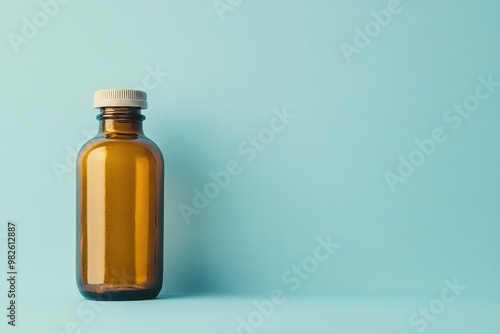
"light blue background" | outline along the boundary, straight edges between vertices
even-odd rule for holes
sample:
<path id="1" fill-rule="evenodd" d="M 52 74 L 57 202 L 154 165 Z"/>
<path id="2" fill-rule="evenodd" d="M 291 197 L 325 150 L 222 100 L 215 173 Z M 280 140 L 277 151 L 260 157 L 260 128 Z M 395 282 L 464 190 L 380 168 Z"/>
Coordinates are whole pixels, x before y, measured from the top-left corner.
<path id="1" fill-rule="evenodd" d="M 75 316 L 73 311 L 82 300 L 75 287 L 75 174 L 72 168 L 58 179 L 52 164 L 62 163 L 86 136 L 81 133 L 98 127 L 91 101 L 95 89 L 138 86 L 157 65 L 169 75 L 148 92 L 150 107 L 146 112 L 145 133 L 161 147 L 166 159 L 166 189 L 165 280 L 163 296 L 180 294 L 187 297 L 107 306 L 97 320 L 87 325 L 84 332 L 97 333 L 104 328 L 119 328 L 124 333 L 141 328 L 210 333 L 234 332 L 235 318 L 251 309 L 252 295 L 268 296 L 271 290 L 283 287 L 282 273 L 312 254 L 318 237 L 332 236 L 342 246 L 293 294 L 303 299 L 293 302 L 256 332 L 297 332 L 395 333 L 408 327 L 407 315 L 440 295 L 444 279 L 457 279 L 469 287 L 460 300 L 430 332 L 498 332 L 500 323 L 487 316 L 500 297 L 499 188 L 500 88 L 455 130 L 442 119 L 447 109 L 474 93 L 480 75 L 500 81 L 499 1 L 401 1 L 403 11 L 348 63 L 339 46 L 341 42 L 353 43 L 355 27 L 373 20 L 369 11 L 387 8 L 388 1 L 244 1 L 221 21 L 211 1 L 70 1 L 16 54 L 7 37 L 11 31 L 20 35 L 23 17 L 30 18 L 41 9 L 37 1 L 2 1 L 0 16 L 1 97 L 0 184 L 0 231 L 4 233 L 8 218 L 19 223 L 20 309 L 19 324 L 38 333 L 56 332 Z M 231 159 L 241 162 L 243 170 L 188 226 L 177 207 L 192 200 L 192 189 L 210 182 L 209 172 L 222 170 Z M 434 128 L 443 128 L 448 139 L 392 193 L 383 173 L 397 170 L 399 155 L 406 157 L 417 148 L 413 141 L 429 138 Z M 239 144 L 268 125 L 274 110 L 285 108 L 298 117 L 250 164 L 236 151 Z M 314 318 L 322 312 L 351 321 L 336 325 Z M 382 321 L 380 326 L 358 327 L 359 322 Z M 383 317 L 365 310 L 387 310 Z M 482 316 L 464 317 L 473 309 Z M 209 293 L 208 301 L 196 296 Z"/>

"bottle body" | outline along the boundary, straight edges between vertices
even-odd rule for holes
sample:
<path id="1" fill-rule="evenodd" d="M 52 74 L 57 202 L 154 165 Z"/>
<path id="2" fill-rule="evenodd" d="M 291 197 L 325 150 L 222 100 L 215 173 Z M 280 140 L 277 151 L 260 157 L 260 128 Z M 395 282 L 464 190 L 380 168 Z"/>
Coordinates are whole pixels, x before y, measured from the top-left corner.
<path id="1" fill-rule="evenodd" d="M 162 154 L 156 145 L 142 134 L 142 119 L 140 113 L 132 114 L 119 108 L 111 108 L 108 112 L 109 116 L 101 119 L 101 129 L 96 137 L 88 142 L 79 153 L 77 161 L 77 282 L 80 292 L 85 298 L 97 300 L 122 300 L 147 299 L 156 297 L 161 290 L 163 278 L 163 212 L 164 164 Z M 106 116 L 106 111 L 100 114 Z"/>

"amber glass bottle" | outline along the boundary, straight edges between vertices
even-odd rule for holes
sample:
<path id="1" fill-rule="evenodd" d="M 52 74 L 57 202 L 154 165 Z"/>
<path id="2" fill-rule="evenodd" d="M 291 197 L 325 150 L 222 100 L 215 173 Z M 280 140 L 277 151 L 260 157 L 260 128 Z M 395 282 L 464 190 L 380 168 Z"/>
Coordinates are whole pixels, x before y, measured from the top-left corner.
<path id="1" fill-rule="evenodd" d="M 141 91 L 125 89 L 112 89 L 96 91 L 94 98 L 94 108 L 99 108 L 99 130 L 96 136 L 83 146 L 79 153 L 77 161 L 77 282 L 80 293 L 86 298 L 96 300 L 130 300 L 155 298 L 161 290 L 163 271 L 163 210 L 164 164 L 162 155 L 158 147 L 144 135 L 142 128 L 144 117 L 140 111 L 147 108 L 146 93 Z"/>

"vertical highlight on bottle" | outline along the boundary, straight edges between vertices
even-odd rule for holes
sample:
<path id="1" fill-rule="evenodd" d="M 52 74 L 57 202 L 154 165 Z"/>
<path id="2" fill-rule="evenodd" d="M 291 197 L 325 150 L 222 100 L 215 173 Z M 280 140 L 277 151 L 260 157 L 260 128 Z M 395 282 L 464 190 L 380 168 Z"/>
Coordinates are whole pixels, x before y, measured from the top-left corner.
<path id="1" fill-rule="evenodd" d="M 8 221 L 7 226 L 6 242 L 7 244 L 7 270 L 6 274 L 7 278 L 7 298 L 8 303 L 7 308 L 7 323 L 11 326 L 16 326 L 18 311 L 17 299 L 18 293 L 18 276 L 17 245 L 18 231 L 16 222 Z"/>

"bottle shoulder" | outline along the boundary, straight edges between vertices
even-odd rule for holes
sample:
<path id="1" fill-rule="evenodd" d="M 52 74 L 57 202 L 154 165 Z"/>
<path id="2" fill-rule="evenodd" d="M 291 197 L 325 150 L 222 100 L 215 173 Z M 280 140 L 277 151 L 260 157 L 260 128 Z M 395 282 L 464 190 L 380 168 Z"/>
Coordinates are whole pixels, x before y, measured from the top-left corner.
<path id="1" fill-rule="evenodd" d="M 150 157 L 163 162 L 163 154 L 157 145 L 150 139 L 144 136 L 125 138 L 111 138 L 98 135 L 83 145 L 78 154 L 79 159 L 85 159 L 92 155 L 105 154 L 112 154 L 123 155 L 123 157 L 142 156 Z"/>

